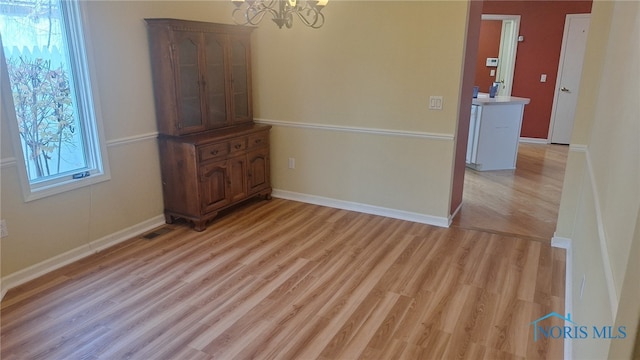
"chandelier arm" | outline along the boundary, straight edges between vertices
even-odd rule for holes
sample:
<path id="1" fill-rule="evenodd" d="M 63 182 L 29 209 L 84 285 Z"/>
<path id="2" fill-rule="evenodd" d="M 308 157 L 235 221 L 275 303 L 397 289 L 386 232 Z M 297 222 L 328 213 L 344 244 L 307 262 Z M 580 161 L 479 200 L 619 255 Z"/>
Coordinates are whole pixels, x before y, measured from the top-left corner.
<path id="1" fill-rule="evenodd" d="M 259 12 L 251 14 L 248 11 L 245 15 L 247 20 L 246 24 L 254 25 L 258 25 L 262 20 L 265 14 L 264 12 Z"/>
<path id="2" fill-rule="evenodd" d="M 249 23 L 248 22 L 246 18 L 246 11 L 240 8 L 237 8 L 232 11 L 232 17 L 235 23 L 241 25 L 246 25 Z"/>
<path id="3" fill-rule="evenodd" d="M 325 20 L 324 15 L 320 12 L 324 6 L 316 6 L 317 1 L 309 0 L 252 0 L 250 1 L 242 1 L 239 6 L 236 1 L 237 8 L 232 11 L 232 17 L 236 23 L 243 25 L 258 25 L 268 12 L 271 16 L 273 20 L 281 29 L 283 25 L 290 29 L 293 25 L 293 12 L 297 15 L 305 26 L 317 29 L 323 25 Z"/>
<path id="4" fill-rule="evenodd" d="M 317 29 L 323 26 L 325 21 L 325 19 L 324 14 L 323 14 L 320 12 L 318 12 L 318 17 L 312 28 Z"/>
<path id="5" fill-rule="evenodd" d="M 319 11 L 314 8 L 305 8 L 300 11 L 296 12 L 296 13 L 305 26 L 307 26 L 316 29 L 320 28 L 324 23 L 325 19 L 323 14 Z M 306 14 L 303 13 L 306 12 Z"/>

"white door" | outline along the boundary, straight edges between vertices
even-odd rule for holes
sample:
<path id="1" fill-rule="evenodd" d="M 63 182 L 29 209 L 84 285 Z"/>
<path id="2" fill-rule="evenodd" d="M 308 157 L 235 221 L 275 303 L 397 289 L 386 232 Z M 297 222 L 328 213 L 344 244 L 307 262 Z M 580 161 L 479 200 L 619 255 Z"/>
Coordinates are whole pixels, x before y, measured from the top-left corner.
<path id="1" fill-rule="evenodd" d="M 497 20 L 502 20 L 502 26 L 499 53 L 499 58 L 495 81 L 502 83 L 497 94 L 500 96 L 511 96 L 518 40 L 520 20 L 520 15 L 508 15 L 482 14 L 482 20 L 486 20 L 490 21 Z"/>
<path id="2" fill-rule="evenodd" d="M 511 96 L 515 63 L 515 57 L 517 49 L 519 28 L 520 15 L 507 19 L 503 19 L 499 56 L 499 62 L 497 70 L 496 81 L 500 82 L 501 84 L 498 91 L 498 96 Z"/>
<path id="3" fill-rule="evenodd" d="M 590 14 L 571 14 L 566 16 L 564 32 L 554 99 L 549 137 L 552 143 L 565 144 L 569 144 L 573 127 L 575 111 L 577 102 L 582 70 L 584 55 L 590 20 Z"/>

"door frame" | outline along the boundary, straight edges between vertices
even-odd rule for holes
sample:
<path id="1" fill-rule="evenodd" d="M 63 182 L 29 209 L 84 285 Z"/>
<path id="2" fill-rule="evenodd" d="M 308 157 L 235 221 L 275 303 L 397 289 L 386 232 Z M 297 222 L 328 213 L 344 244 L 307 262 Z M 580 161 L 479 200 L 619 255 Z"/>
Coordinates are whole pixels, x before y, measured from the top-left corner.
<path id="1" fill-rule="evenodd" d="M 500 88 L 498 95 L 503 96 L 511 96 L 512 91 L 516 57 L 521 15 L 489 14 L 482 14 L 481 20 L 502 20 L 502 26 L 499 55 L 499 63 L 496 75 L 496 79 L 504 74 L 504 84 Z"/>
<path id="2" fill-rule="evenodd" d="M 560 79 L 562 79 L 564 63 L 565 62 L 566 50 L 568 46 L 569 22 L 570 19 L 586 18 L 591 19 L 591 13 L 583 13 L 579 14 L 566 14 L 563 36 L 556 80 L 551 115 L 548 132 L 547 141 L 548 145 L 552 143 L 552 139 L 553 131 L 556 120 L 556 115 L 561 86 Z M 581 74 L 580 78 L 582 78 Z"/>

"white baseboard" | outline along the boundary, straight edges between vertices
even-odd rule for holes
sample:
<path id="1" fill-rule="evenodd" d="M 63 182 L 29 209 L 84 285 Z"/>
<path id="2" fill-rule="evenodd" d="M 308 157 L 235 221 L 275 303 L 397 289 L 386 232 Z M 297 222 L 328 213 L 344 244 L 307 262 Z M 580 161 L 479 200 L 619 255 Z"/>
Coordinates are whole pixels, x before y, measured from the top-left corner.
<path id="1" fill-rule="evenodd" d="M 160 226 L 166 222 L 163 214 L 155 217 L 86 244 L 14 273 L 2 278 L 2 290 L 0 299 L 5 295 L 8 290 L 76 261 L 139 235 L 147 231 Z"/>
<path id="2" fill-rule="evenodd" d="M 463 205 L 463 202 L 461 202 L 454 212 L 449 216 L 448 221 L 448 225 L 452 225 L 451 224 L 458 213 L 460 212 Z"/>
<path id="3" fill-rule="evenodd" d="M 551 241 L 551 246 L 564 249 L 566 250 L 565 271 L 565 314 L 569 314 L 573 312 L 572 289 L 572 240 L 569 238 L 561 237 L 554 235 Z M 572 343 L 571 339 L 565 337 L 564 344 L 564 360 L 573 360 Z"/>
<path id="4" fill-rule="evenodd" d="M 554 247 L 563 249 L 568 250 L 571 246 L 571 239 L 569 238 L 557 236 L 555 233 L 551 240 L 551 246 Z"/>
<path id="5" fill-rule="evenodd" d="M 548 144 L 550 143 L 548 139 L 535 138 L 525 137 L 520 137 L 518 142 L 525 143 L 544 144 Z"/>
<path id="6" fill-rule="evenodd" d="M 444 217 L 438 217 L 400 210 L 359 203 L 352 202 L 317 196 L 282 190 L 274 189 L 272 195 L 274 197 L 317 205 L 364 213 L 420 223 L 441 227 L 449 227 L 449 219 Z"/>
<path id="7" fill-rule="evenodd" d="M 164 215 L 159 215 L 157 216 L 112 234 L 93 241 L 90 244 L 94 251 L 94 252 L 98 252 L 127 240 L 165 224 L 165 219 Z"/>

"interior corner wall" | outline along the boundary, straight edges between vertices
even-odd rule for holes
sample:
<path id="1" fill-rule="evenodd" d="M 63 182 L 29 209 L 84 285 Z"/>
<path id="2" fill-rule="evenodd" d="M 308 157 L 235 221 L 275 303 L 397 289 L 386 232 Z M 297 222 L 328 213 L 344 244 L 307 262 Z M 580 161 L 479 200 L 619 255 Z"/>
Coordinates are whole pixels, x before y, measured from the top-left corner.
<path id="1" fill-rule="evenodd" d="M 280 191 L 447 219 L 449 211 L 456 125 L 458 117 L 461 78 L 468 5 L 467 1 L 334 1 L 323 10 L 327 20 L 320 30 L 307 29 L 294 22 L 293 29 L 281 30 L 267 22 L 254 31 L 252 52 L 255 116 L 259 121 L 273 125 L 271 164 L 273 188 Z M 428 110 L 430 96 L 443 96 L 443 110 Z M 295 158 L 295 169 L 288 169 L 288 158 Z"/>
<path id="2" fill-rule="evenodd" d="M 587 13 L 591 12 L 592 1 L 517 1 L 485 0 L 482 14 L 504 14 L 521 16 L 519 35 L 524 36 L 524 41 L 518 43 L 513 85 L 512 95 L 531 99 L 530 104 L 525 107 L 521 133 L 521 137 L 547 139 L 550 123 L 564 28 L 566 14 Z M 543 83 L 539 81 L 542 74 L 547 74 L 547 81 Z"/>

